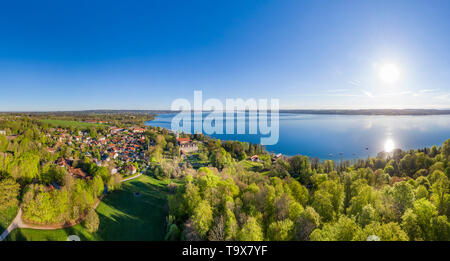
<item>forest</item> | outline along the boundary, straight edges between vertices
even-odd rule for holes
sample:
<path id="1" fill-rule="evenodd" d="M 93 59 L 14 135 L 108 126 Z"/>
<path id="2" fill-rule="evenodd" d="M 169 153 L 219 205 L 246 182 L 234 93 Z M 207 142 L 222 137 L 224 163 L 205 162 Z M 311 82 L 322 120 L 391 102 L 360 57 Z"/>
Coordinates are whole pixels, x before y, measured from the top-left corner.
<path id="1" fill-rule="evenodd" d="M 359 241 L 371 240 L 394 241 L 450 240 L 450 224 L 448 218 L 450 214 L 449 175 L 450 140 L 446 140 L 439 148 L 435 146 L 419 150 L 404 151 L 397 149 L 391 153 L 379 153 L 377 157 L 344 162 L 337 164 L 329 159 L 323 162 L 299 155 L 290 158 L 278 159 L 272 162 L 267 154 L 263 161 L 250 169 L 240 162 L 243 157 L 237 151 L 245 153 L 245 146 L 228 146 L 228 142 L 217 142 L 208 148 L 211 166 L 185 171 L 184 184 L 177 187 L 169 198 L 170 213 L 167 238 L 175 240 L 225 240 L 254 241 L 264 240 Z"/>

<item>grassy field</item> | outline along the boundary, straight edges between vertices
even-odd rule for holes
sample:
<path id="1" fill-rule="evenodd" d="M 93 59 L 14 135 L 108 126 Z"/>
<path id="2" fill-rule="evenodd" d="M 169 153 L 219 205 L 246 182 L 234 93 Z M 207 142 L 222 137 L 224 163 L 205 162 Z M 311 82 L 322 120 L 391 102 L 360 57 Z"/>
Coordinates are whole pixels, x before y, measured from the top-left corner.
<path id="1" fill-rule="evenodd" d="M 251 171 L 255 171 L 255 170 L 263 167 L 263 164 L 258 162 L 254 162 L 245 159 L 239 162 L 245 169 Z"/>
<path id="2" fill-rule="evenodd" d="M 9 207 L 4 210 L 0 211 L 0 234 L 7 228 L 17 214 L 18 210 L 17 206 L 11 206 L 13 207 Z"/>
<path id="3" fill-rule="evenodd" d="M 86 231 L 82 225 L 77 225 L 68 229 L 50 230 L 17 229 L 12 232 L 6 240 L 56 241 L 66 241 L 69 235 L 77 235 L 83 240 L 107 240 L 112 241 L 117 240 L 126 241 L 141 240 L 145 241 L 160 240 L 164 240 L 165 230 L 165 217 L 167 216 L 166 201 L 167 194 L 166 183 L 142 174 L 139 178 L 124 183 L 121 190 L 113 192 L 105 197 L 96 210 L 99 216 L 100 222 L 99 230 L 92 234 Z M 134 192 L 140 192 L 140 196 L 135 196 Z"/>
<path id="4" fill-rule="evenodd" d="M 260 173 L 263 175 L 268 175 L 270 171 L 266 170 L 267 171 L 262 171 L 262 170 L 264 166 L 262 163 L 258 162 L 253 162 L 249 160 L 243 160 L 238 163 L 240 164 L 248 171 L 255 171 Z"/>
<path id="5" fill-rule="evenodd" d="M 90 123 L 75 121 L 58 120 L 52 119 L 48 119 L 44 120 L 40 120 L 43 122 L 56 127 L 75 127 L 84 128 L 98 126 L 102 126 L 103 124 L 94 123 Z"/>

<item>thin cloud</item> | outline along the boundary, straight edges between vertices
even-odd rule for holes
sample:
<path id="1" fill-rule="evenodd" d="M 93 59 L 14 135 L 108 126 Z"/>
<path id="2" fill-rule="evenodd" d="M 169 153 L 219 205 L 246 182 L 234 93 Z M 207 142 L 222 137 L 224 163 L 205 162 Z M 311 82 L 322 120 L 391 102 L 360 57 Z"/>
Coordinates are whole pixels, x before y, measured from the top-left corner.
<path id="1" fill-rule="evenodd" d="M 330 89 L 332 90 L 327 90 L 324 92 L 331 93 L 337 93 L 346 92 L 350 90 L 348 89 Z"/>
<path id="2" fill-rule="evenodd" d="M 350 80 L 348 83 L 348 84 L 359 87 L 360 85 L 361 87 L 361 82 L 357 80 Z"/>
<path id="3" fill-rule="evenodd" d="M 291 95 L 289 96 L 304 97 L 325 97 L 323 96 L 330 97 L 362 97 L 363 95 L 354 94 L 346 93 L 323 93 L 319 94 L 305 94 Z"/>
<path id="4" fill-rule="evenodd" d="M 437 91 L 440 89 L 424 89 L 419 91 L 421 93 L 432 93 Z"/>
<path id="5" fill-rule="evenodd" d="M 371 98 L 374 98 L 374 95 L 370 92 L 365 90 L 361 91 L 367 96 Z"/>
<path id="6" fill-rule="evenodd" d="M 381 95 L 378 96 L 383 97 L 398 96 L 402 96 L 411 94 L 415 96 L 416 96 L 415 93 L 414 93 L 410 91 L 405 91 L 401 92 L 393 92 L 385 93 Z"/>

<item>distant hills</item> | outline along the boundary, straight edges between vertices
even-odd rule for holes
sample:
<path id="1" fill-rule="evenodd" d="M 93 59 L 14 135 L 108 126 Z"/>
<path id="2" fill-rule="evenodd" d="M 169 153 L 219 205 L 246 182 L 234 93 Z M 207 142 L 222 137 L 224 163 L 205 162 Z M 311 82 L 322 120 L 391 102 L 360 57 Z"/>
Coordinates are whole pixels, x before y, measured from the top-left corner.
<path id="1" fill-rule="evenodd" d="M 367 109 L 345 110 L 319 109 L 319 110 L 292 109 L 288 110 L 280 110 L 280 113 L 307 114 L 349 115 L 450 115 L 450 109 L 376 109 Z M 88 115 L 111 114 L 161 114 L 174 113 L 178 111 L 164 110 L 84 110 L 82 111 L 58 111 L 36 112 L 0 112 L 0 114 L 14 114 L 37 115 Z"/>

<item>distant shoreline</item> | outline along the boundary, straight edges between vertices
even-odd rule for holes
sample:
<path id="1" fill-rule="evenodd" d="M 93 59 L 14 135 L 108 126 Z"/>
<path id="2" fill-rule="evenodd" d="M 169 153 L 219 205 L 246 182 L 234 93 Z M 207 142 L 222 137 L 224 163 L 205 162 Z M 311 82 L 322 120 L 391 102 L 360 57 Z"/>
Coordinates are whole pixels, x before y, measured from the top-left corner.
<path id="1" fill-rule="evenodd" d="M 360 109 L 356 110 L 280 110 L 280 113 L 306 114 L 311 114 L 346 115 L 387 115 L 398 116 L 415 115 L 419 116 L 420 115 L 450 115 L 450 110 L 425 109 Z"/>
<path id="2" fill-rule="evenodd" d="M 418 116 L 433 115 L 450 115 L 450 109 L 378 109 L 357 109 L 353 110 L 347 109 L 336 110 L 330 109 L 316 109 L 312 110 L 300 109 L 283 109 L 278 111 L 281 113 L 304 114 L 340 115 L 382 115 L 401 116 L 414 115 Z M 0 112 L 0 115 L 15 115 L 19 114 L 32 115 L 71 115 L 116 114 L 163 114 L 176 113 L 180 111 L 162 110 L 84 110 L 80 111 L 42 111 L 18 112 L 20 111 L 12 112 Z"/>

